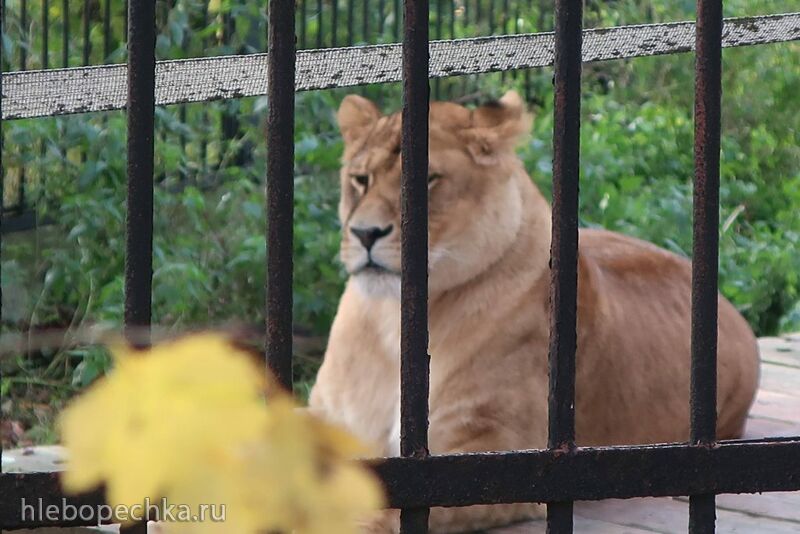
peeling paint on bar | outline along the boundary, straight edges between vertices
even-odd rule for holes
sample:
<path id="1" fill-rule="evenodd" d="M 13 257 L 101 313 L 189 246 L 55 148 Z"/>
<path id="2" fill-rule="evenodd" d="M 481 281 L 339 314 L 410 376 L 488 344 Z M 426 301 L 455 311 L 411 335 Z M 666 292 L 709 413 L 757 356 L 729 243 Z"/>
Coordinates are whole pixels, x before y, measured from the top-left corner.
<path id="1" fill-rule="evenodd" d="M 800 490 L 800 437 L 722 442 L 711 448 L 677 444 L 592 448 L 579 448 L 571 455 L 560 454 L 556 451 L 537 450 L 369 460 L 365 463 L 374 469 L 387 487 L 389 507 L 460 506 L 488 503 L 542 502 L 572 500 L 595 500 L 644 496 L 679 496 L 694 493 L 753 493 Z M 44 524 L 21 520 L 18 506 L 21 498 L 32 500 L 41 496 L 45 503 L 60 503 L 63 496 L 56 473 L 0 474 L 0 525 L 16 528 L 38 526 Z M 102 491 L 68 498 L 68 502 L 102 504 Z"/>
<path id="2" fill-rule="evenodd" d="M 6 73 L 3 77 L 3 119 L 17 119 L 95 111 L 125 109 L 126 65 L 103 66 Z M 163 105 L 265 95 L 267 90 L 264 74 L 267 67 L 266 53 L 158 62 L 156 73 L 156 105 Z M 433 78 L 497 71 L 545 67 L 553 64 L 554 34 L 538 33 L 431 42 L 429 76 Z M 297 56 L 296 90 L 301 91 L 379 83 L 397 82 L 401 80 L 401 47 L 398 43 L 355 47 L 298 51 Z M 617 27 L 584 31 L 583 61 L 589 62 L 689 52 L 694 49 L 694 22 L 671 23 Z M 770 16 L 725 19 L 723 47 L 731 47 L 800 40 L 800 12 Z"/>

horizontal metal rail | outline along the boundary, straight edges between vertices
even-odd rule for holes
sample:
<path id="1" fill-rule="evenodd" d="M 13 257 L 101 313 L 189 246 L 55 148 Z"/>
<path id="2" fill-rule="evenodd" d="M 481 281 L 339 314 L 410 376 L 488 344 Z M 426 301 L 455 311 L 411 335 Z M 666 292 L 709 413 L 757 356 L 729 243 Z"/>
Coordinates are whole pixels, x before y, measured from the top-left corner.
<path id="1" fill-rule="evenodd" d="M 690 494 L 753 493 L 800 490 L 800 437 L 781 439 L 723 441 L 713 447 L 679 444 L 592 448 L 579 448 L 569 456 L 559 451 L 539 450 L 371 460 L 366 462 L 375 469 L 387 488 L 389 506 L 393 508 L 416 508 L 428 506 L 461 506 L 482 503 L 547 502 L 652 496 L 684 496 Z M 64 497 L 59 485 L 57 473 L 11 474 L 0 474 L 0 523 L 7 528 L 65 525 L 63 521 L 20 521 L 20 500 L 60 506 Z M 103 505 L 102 491 L 66 499 L 69 504 Z"/>
<path id="2" fill-rule="evenodd" d="M 126 68 L 125 64 L 5 73 L 3 77 L 3 119 L 17 119 L 123 109 L 126 104 Z M 158 62 L 156 68 L 156 105 L 164 105 L 266 95 L 267 54 L 251 54 Z M 548 32 L 440 41 L 431 41 L 429 77 L 434 78 L 551 66 L 554 60 L 554 33 Z M 355 47 L 297 51 L 295 90 L 301 91 L 401 81 L 402 71 L 402 48 L 400 43 Z M 584 30 L 583 35 L 583 62 L 591 62 L 689 52 L 695 47 L 695 26 L 693 21 Z M 725 19 L 722 47 L 732 47 L 800 40 L 800 12 L 776 15 Z"/>

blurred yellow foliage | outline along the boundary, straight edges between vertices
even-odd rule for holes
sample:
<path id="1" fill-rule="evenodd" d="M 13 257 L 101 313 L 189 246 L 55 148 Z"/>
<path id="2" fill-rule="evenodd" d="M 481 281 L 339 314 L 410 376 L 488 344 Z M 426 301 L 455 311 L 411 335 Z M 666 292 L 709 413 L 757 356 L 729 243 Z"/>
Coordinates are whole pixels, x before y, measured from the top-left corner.
<path id="1" fill-rule="evenodd" d="M 68 458 L 62 482 L 67 492 L 81 492 L 105 483 L 107 499 L 111 505 L 135 506 L 149 497 L 153 504 L 162 498 L 197 511 L 202 504 L 224 509 L 224 521 L 180 522 L 172 526 L 195 533 L 220 532 L 243 534 L 259 532 L 296 532 L 300 534 L 347 534 L 356 532 L 356 521 L 384 504 L 379 482 L 353 458 L 371 452 L 354 438 L 300 410 L 291 397 L 269 381 L 264 369 L 246 352 L 235 347 L 223 336 L 209 333 L 189 336 L 138 352 L 123 345 L 112 347 L 115 369 L 93 385 L 61 413 L 60 427 Z"/>
<path id="2" fill-rule="evenodd" d="M 209 13 L 214 14 L 218 13 L 221 9 L 221 0 L 209 0 L 207 10 Z"/>

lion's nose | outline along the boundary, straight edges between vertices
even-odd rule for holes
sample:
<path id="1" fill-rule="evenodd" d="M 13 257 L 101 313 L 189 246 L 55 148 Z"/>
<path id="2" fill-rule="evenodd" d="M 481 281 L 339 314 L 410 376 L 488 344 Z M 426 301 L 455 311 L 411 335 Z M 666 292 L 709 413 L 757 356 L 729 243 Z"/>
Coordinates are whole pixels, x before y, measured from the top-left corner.
<path id="1" fill-rule="evenodd" d="M 360 228 L 351 227 L 350 230 L 352 234 L 356 236 L 365 248 L 369 251 L 377 240 L 390 234 L 393 228 L 393 225 L 389 225 L 383 228 L 376 227 Z"/>

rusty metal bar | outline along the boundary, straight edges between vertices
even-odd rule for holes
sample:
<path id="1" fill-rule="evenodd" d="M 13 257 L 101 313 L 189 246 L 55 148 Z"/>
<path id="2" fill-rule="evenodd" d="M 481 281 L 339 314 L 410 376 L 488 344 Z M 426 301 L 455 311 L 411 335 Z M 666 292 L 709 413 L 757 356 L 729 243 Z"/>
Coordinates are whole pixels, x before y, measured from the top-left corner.
<path id="1" fill-rule="evenodd" d="M 134 1 L 129 3 L 128 22 L 128 58 L 127 157 L 127 207 L 126 230 L 125 289 L 125 328 L 129 338 L 139 345 L 146 345 L 149 338 L 148 332 L 151 319 L 153 224 L 154 125 L 155 101 L 155 7 L 153 2 Z"/>
<path id="2" fill-rule="evenodd" d="M 429 382 L 428 327 L 428 128 L 430 90 L 428 80 L 429 58 L 429 0 L 404 0 L 402 145 L 401 212 L 401 423 L 400 449 L 403 457 L 425 458 L 428 454 L 428 406 Z M 429 509 L 423 506 L 412 509 L 403 509 L 401 513 L 401 533 L 406 534 L 427 533 Z"/>
<path id="3" fill-rule="evenodd" d="M 267 273 L 266 324 L 266 354 L 268 366 L 285 388 L 291 391 L 292 385 L 293 232 L 294 160 L 295 13 L 295 0 L 269 0 L 268 42 L 268 62 L 267 175 Z"/>
<path id="4" fill-rule="evenodd" d="M 2 256 L 3 215 L 4 201 L 4 192 L 5 172 L 3 156 L 4 154 L 4 133 L 2 115 L 2 97 L 3 93 L 2 82 L 5 60 L 4 39 L 1 38 L 5 33 L 5 20 L 6 4 L 4 0 L 0 0 L 0 260 Z M 0 324 L 2 324 L 3 311 L 2 304 L 3 289 L 2 288 L 2 276 L 0 276 Z M 2 456 L 2 449 L 0 446 L 0 459 Z M 2 526 L 2 520 L 0 520 L 0 529 Z M 0 421 L 2 421 L 2 414 L 0 414 Z M 0 466 L 0 473 L 2 468 Z"/>
<path id="5" fill-rule="evenodd" d="M 800 437 L 784 439 L 742 440 L 719 443 L 714 449 L 682 444 L 577 449 L 573 455 L 565 456 L 558 451 L 544 450 L 383 459 L 366 462 L 381 478 L 387 490 L 388 506 L 395 508 L 411 508 L 427 506 L 463 506 L 481 504 L 582 500 L 621 499 L 642 496 L 660 497 L 710 493 L 756 493 L 800 490 Z M 77 496 L 64 496 L 59 484 L 58 473 L 0 474 L 0 526 L 14 528 L 55 525 L 44 518 L 37 522 L 22 522 L 19 507 L 21 497 L 31 502 L 41 497 L 43 506 L 51 504 L 61 505 L 63 497 L 70 503 L 103 504 L 103 494 L 99 491 Z M 747 473 L 742 472 L 742 465 L 748 466 Z"/>
<path id="6" fill-rule="evenodd" d="M 554 115 L 553 195 L 551 257 L 549 377 L 549 421 L 548 448 L 570 455 L 575 449 L 575 418 L 574 413 L 578 262 L 578 212 L 581 75 L 582 21 L 582 0 L 557 0 L 556 6 L 555 51 L 555 92 Z M 572 502 L 567 501 L 548 504 L 547 530 L 550 534 L 571 533 L 573 528 Z"/>
<path id="7" fill-rule="evenodd" d="M 717 352 L 718 320 L 718 233 L 720 170 L 722 33 L 723 17 L 722 0 L 697 0 L 695 86 L 695 138 L 694 155 L 695 159 L 692 286 L 691 361 L 691 443 L 702 446 L 712 446 L 716 439 Z M 690 496 L 689 533 L 694 534 L 715 533 L 715 498 L 714 493 Z"/>

